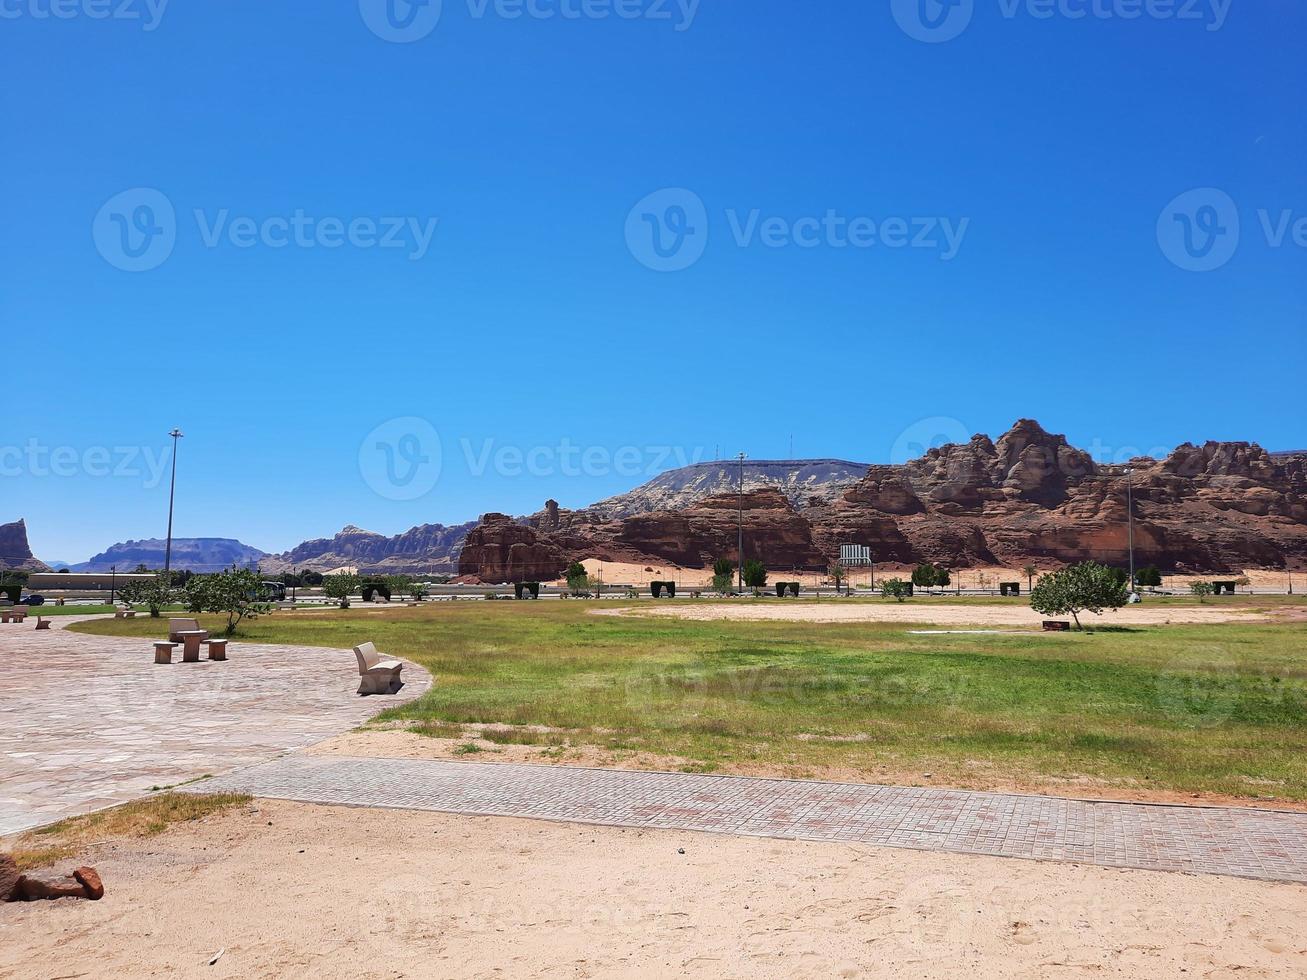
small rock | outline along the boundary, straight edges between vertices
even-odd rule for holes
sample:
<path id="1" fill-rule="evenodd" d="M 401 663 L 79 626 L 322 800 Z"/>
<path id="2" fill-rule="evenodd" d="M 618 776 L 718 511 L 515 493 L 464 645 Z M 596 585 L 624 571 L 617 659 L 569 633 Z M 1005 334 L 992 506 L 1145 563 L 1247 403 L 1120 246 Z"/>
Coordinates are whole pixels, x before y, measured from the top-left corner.
<path id="1" fill-rule="evenodd" d="M 683 855 L 686 853 L 684 849 L 685 848 L 678 848 L 678 854 Z"/>
<path id="2" fill-rule="evenodd" d="M 84 866 L 76 869 L 73 873 L 74 878 L 85 887 L 87 898 L 94 901 L 102 898 L 104 894 L 104 887 L 97 871 L 93 868 Z"/>
<path id="3" fill-rule="evenodd" d="M 21 879 L 16 863 L 12 857 L 6 854 L 0 854 L 0 902 L 8 901 L 16 892 Z"/>

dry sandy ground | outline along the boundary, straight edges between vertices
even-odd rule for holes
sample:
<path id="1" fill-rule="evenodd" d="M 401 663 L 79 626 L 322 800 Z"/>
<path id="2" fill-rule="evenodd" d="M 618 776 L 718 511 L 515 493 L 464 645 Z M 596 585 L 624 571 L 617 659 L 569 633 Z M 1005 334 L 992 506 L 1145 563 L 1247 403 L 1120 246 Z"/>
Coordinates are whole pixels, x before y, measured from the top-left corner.
<path id="1" fill-rule="evenodd" d="M 596 559 L 585 559 L 582 563 L 591 577 L 598 573 L 604 582 L 612 585 L 627 584 L 646 586 L 653 580 L 677 582 L 678 588 L 707 588 L 712 585 L 712 569 L 685 569 L 669 563 L 649 565 L 600 561 Z M 1019 582 L 1024 594 L 1028 584 L 1027 576 L 1021 569 L 994 567 L 961 569 L 953 572 L 953 584 L 966 589 L 983 588 L 996 589 L 999 582 Z M 1251 569 L 1242 572 L 1254 589 L 1283 591 L 1290 582 L 1284 571 Z M 1189 583 L 1194 580 L 1236 580 L 1241 573 L 1212 573 L 1198 576 L 1164 575 L 1164 588 L 1183 594 L 1189 594 Z M 810 587 L 831 582 L 825 574 L 814 572 L 789 572 L 775 568 L 770 575 L 771 580 L 798 581 Z M 910 566 L 886 565 L 876 565 L 875 578 L 877 582 L 893 576 L 908 578 L 913 570 Z M 852 569 L 850 581 L 859 586 L 868 586 L 873 573 L 866 569 Z M 1307 584 L 1299 575 L 1298 592 Z"/>
<path id="2" fill-rule="evenodd" d="M 934 598 L 920 597 L 901 603 L 867 602 L 845 599 L 764 603 L 743 599 L 722 602 L 594 609 L 594 615 L 664 616 L 692 620 L 775 621 L 830 623 L 874 622 L 928 624 L 925 628 L 952 626 L 1038 626 L 1045 617 L 1023 604 L 996 605 L 956 603 Z M 1081 614 L 1083 626 L 1148 625 L 1253 621 L 1266 618 L 1265 610 L 1194 606 L 1164 608 L 1145 604 L 1099 615 Z"/>
<path id="3" fill-rule="evenodd" d="M 807 977 L 1026 978 L 1093 976 L 1136 977 L 1300 977 L 1307 973 L 1307 888 L 1226 878 L 1118 870 L 877 848 L 394 811 L 362 810 L 262 801 L 145 840 L 99 845 L 83 856 L 100 868 L 108 893 L 103 901 L 0 906 L 0 977 L 42 978 L 171 976 L 216 978 L 312 977 Z"/>

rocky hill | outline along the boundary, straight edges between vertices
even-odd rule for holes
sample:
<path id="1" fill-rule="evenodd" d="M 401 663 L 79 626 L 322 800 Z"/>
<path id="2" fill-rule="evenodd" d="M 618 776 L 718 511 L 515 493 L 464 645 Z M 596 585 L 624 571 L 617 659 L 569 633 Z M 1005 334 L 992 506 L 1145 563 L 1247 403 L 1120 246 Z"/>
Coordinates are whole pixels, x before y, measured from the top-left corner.
<path id="1" fill-rule="evenodd" d="M 28 542 L 26 525 L 22 518 L 15 522 L 0 525 L 0 569 L 19 569 L 29 571 L 50 571 L 48 567 L 33 556 Z"/>
<path id="2" fill-rule="evenodd" d="M 585 509 L 584 513 L 609 520 L 662 511 L 676 511 L 695 504 L 711 496 L 737 491 L 741 476 L 739 462 L 732 460 L 697 463 L 665 472 L 636 489 L 598 502 Z M 743 467 L 744 486 L 751 488 L 776 488 L 800 511 L 815 500 L 834 500 L 847 488 L 860 481 L 870 464 L 831 459 L 805 460 L 746 460 Z"/>
<path id="3" fill-rule="evenodd" d="M 235 564 L 244 567 L 255 567 L 267 557 L 265 553 L 234 539 L 218 538 L 174 538 L 172 542 L 171 565 L 174 569 L 201 572 L 219 571 Z M 149 568 L 162 568 L 165 560 L 166 543 L 165 539 L 144 539 L 116 544 L 85 562 L 74 565 L 71 570 L 77 572 L 107 571 L 112 567 L 122 570 L 129 570 L 143 564 Z"/>
<path id="4" fill-rule="evenodd" d="M 760 557 L 773 568 L 824 568 L 844 543 L 868 545 L 879 562 L 906 564 L 927 560 L 953 567 L 1033 562 L 1044 567 L 1090 558 L 1123 565 L 1127 558 L 1127 483 L 1134 496 L 1136 561 L 1169 570 L 1236 571 L 1245 568 L 1307 567 L 1307 454 L 1270 454 L 1254 443 L 1232 442 L 1180 446 L 1164 459 L 1139 458 L 1126 467 L 1106 467 L 1031 420 L 1021 420 L 996 440 L 979 434 L 966 443 L 935 448 L 908 464 L 867 466 L 860 479 L 837 494 L 809 495 L 802 507 L 775 486 L 748 487 L 744 500 L 745 557 Z M 470 535 L 458 567 L 461 575 L 491 581 L 545 576 L 541 571 L 586 557 L 619 562 L 663 561 L 700 569 L 716 556 L 734 557 L 740 502 L 735 492 L 695 500 L 684 506 L 610 519 L 599 505 L 582 511 L 561 511 L 554 502 L 520 523 L 492 514 Z M 514 555 L 530 556 L 529 575 Z"/>
<path id="5" fill-rule="evenodd" d="M 304 569 L 326 571 L 344 566 L 356 567 L 369 571 L 400 573 L 405 572 L 454 573 L 468 532 L 476 526 L 476 521 L 454 526 L 436 524 L 422 525 L 395 536 L 388 536 L 349 525 L 331 538 L 310 540 L 281 555 L 267 557 L 263 564 L 264 571 L 277 572 Z"/>

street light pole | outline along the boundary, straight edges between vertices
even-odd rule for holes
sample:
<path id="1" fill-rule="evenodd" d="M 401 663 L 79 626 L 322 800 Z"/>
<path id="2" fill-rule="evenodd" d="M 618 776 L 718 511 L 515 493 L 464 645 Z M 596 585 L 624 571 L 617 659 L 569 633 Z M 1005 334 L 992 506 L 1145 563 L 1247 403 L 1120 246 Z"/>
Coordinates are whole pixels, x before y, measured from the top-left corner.
<path id="1" fill-rule="evenodd" d="M 739 468 L 739 498 L 737 555 L 738 563 L 738 590 L 743 593 L 743 536 L 742 532 L 743 512 L 743 465 L 745 458 L 745 453 L 741 452 L 738 454 Z"/>
<path id="2" fill-rule="evenodd" d="M 170 497 L 167 536 L 165 555 L 165 574 L 171 584 L 170 573 L 172 533 L 173 527 L 173 511 L 175 495 L 175 482 L 177 455 L 179 440 L 183 435 L 180 429 L 175 428 L 169 434 L 173 441 L 170 488 Z"/>
<path id="3" fill-rule="evenodd" d="M 116 583 L 116 564 L 111 567 L 111 591 L 110 604 L 111 606 L 115 604 Z"/>
<path id="4" fill-rule="evenodd" d="M 1125 470 L 1127 482 L 1128 534 L 1129 564 L 1129 574 L 1130 590 L 1132 594 L 1136 591 L 1136 585 L 1134 545 L 1133 515 L 1132 468 L 1128 466 Z"/>

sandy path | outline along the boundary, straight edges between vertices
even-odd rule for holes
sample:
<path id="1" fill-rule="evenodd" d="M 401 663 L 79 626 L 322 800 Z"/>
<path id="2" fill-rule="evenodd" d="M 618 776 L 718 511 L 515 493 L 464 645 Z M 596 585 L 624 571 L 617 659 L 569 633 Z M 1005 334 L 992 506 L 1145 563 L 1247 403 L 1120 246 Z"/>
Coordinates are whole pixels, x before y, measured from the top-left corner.
<path id="1" fill-rule="evenodd" d="M 619 976 L 912 977 L 1179 976 L 1302 976 L 1307 970 L 1307 945 L 1299 929 L 1307 908 L 1307 888 L 1216 877 L 1128 871 L 823 844 L 577 826 L 396 811 L 368 811 L 263 801 L 144 841 L 100 846 L 87 855 L 101 870 L 109 892 L 103 902 L 0 906 L 0 976 L 408 977 L 614 977 Z M 220 948 L 226 951 L 215 967 L 205 965 Z M 377 834 L 395 842 L 379 850 Z"/>
<path id="2" fill-rule="evenodd" d="M 648 603 L 638 606 L 591 610 L 594 615 L 660 616 L 701 621 L 721 620 L 832 623 L 910 623 L 914 624 L 1037 627 L 1044 617 L 1025 604 L 999 605 L 955 603 L 923 597 L 900 603 L 865 602 L 843 599 L 814 602 L 759 602 L 748 599 L 716 603 L 681 603 L 658 606 Z M 1190 624 L 1254 621 L 1267 618 L 1264 610 L 1200 606 L 1163 608 L 1144 604 L 1099 615 L 1081 614 L 1083 626 Z"/>

